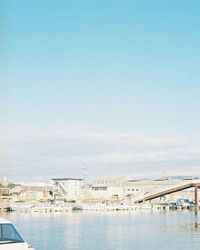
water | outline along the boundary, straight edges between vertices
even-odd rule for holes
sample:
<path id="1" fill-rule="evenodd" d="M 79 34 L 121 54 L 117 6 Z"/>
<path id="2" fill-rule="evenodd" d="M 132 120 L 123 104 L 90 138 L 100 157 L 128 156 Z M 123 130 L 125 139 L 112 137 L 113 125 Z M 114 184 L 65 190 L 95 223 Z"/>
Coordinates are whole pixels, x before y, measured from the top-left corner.
<path id="1" fill-rule="evenodd" d="M 99 212 L 83 212 L 48 214 L 32 213 L 28 214 L 18 213 L 10 213 L 5 216 L 14 223 L 27 241 L 32 243 L 37 250 L 124 250 L 153 250 L 157 249 L 162 250 L 175 250 L 179 249 L 186 250 L 200 250 L 200 226 L 198 223 L 199 218 L 195 217 L 194 212 L 185 211 L 180 213 L 175 211 L 169 212 L 153 213 L 149 212 L 132 213 L 124 212 L 105 213 Z"/>

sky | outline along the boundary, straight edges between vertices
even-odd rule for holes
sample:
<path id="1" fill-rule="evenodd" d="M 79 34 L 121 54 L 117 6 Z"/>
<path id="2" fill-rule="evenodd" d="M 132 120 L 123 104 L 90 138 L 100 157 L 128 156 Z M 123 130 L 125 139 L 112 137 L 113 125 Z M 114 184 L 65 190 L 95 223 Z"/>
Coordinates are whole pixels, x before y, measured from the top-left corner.
<path id="1" fill-rule="evenodd" d="M 200 2 L 181 0 L 172 1 L 148 0 L 141 1 L 131 0 L 76 0 L 70 1 L 54 0 L 2 0 L 0 4 L 0 120 L 0 175 L 15 180 L 46 180 L 53 177 L 74 177 L 97 178 L 102 176 L 119 175 L 144 176 L 191 175 L 200 175 L 200 27 Z"/>

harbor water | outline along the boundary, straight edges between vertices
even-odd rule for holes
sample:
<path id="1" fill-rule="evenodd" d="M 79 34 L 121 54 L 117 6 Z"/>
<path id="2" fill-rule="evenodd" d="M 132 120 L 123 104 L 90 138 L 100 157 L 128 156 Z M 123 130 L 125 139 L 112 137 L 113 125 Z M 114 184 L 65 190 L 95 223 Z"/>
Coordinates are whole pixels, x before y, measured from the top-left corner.
<path id="1" fill-rule="evenodd" d="M 175 250 L 179 249 L 186 250 L 196 250 L 200 248 L 200 217 L 195 216 L 194 212 L 188 211 L 175 211 L 159 212 L 144 211 L 135 213 L 131 212 L 82 212 L 60 213 L 18 213 L 14 212 L 3 215 L 13 222 L 24 237 L 27 242 L 31 242 L 34 247 L 38 250 L 157 250 Z"/>

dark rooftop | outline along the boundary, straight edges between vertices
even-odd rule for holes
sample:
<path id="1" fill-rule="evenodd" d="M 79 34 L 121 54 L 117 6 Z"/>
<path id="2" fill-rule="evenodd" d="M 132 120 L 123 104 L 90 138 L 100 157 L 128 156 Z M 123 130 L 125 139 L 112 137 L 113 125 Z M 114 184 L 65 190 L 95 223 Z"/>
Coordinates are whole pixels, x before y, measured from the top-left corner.
<path id="1" fill-rule="evenodd" d="M 84 179 L 79 178 L 52 178 L 53 181 L 62 181 L 75 180 L 80 181 Z"/>

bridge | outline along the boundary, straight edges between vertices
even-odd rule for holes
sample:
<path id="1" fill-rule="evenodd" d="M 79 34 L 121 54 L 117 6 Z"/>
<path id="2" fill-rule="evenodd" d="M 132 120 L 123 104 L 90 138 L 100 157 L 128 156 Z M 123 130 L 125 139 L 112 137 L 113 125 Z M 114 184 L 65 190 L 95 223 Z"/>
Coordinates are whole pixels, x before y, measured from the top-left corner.
<path id="1" fill-rule="evenodd" d="M 194 198 L 196 206 L 198 206 L 198 189 L 200 189 L 200 180 L 192 180 L 188 181 L 184 181 L 174 185 L 150 192 L 143 195 L 135 198 L 134 202 L 136 203 L 140 203 L 153 200 L 162 196 L 166 195 L 180 191 L 191 188 L 195 188 L 195 191 Z"/>

